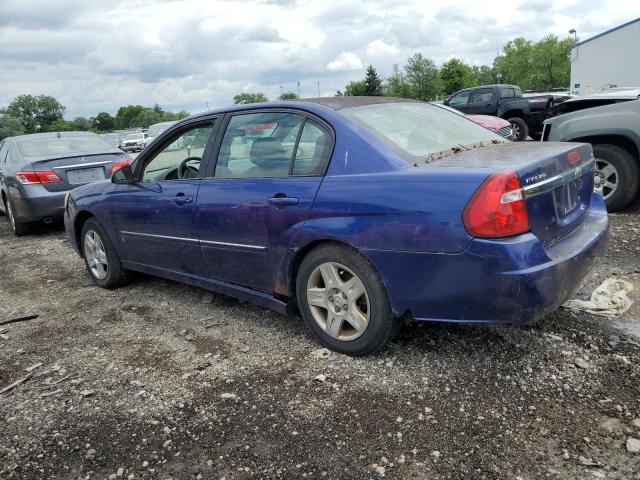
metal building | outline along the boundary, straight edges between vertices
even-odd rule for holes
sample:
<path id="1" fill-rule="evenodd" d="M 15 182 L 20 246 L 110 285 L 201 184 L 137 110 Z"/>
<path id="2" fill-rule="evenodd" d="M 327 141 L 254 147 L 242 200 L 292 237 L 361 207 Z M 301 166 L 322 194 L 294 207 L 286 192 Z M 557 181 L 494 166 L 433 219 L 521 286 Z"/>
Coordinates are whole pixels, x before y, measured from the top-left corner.
<path id="1" fill-rule="evenodd" d="M 640 17 L 593 37 L 577 43 L 572 47 L 570 56 L 571 62 L 571 93 L 577 95 L 587 95 L 599 92 L 604 88 L 640 87 Z"/>

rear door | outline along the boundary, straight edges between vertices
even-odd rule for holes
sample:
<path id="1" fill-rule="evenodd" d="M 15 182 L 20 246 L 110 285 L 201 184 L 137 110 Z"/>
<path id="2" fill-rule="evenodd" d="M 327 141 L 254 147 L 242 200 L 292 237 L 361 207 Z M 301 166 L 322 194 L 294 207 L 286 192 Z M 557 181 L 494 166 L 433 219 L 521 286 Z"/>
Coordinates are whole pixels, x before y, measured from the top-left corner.
<path id="1" fill-rule="evenodd" d="M 217 160 L 202 183 L 198 194 L 197 211 L 198 232 L 209 275 L 218 280 L 269 292 L 273 291 L 276 272 L 297 229 L 306 219 L 323 177 L 333 146 L 333 136 L 329 127 L 318 119 L 293 111 L 262 111 L 232 115 L 219 142 Z"/>
<path id="2" fill-rule="evenodd" d="M 466 108 L 465 113 L 472 114 L 492 114 L 494 109 L 495 99 L 495 93 L 493 88 L 476 88 L 470 95 Z"/>
<path id="3" fill-rule="evenodd" d="M 135 174 L 140 181 L 132 185 L 116 185 L 112 194 L 114 219 L 125 260 L 138 264 L 184 274 L 206 276 L 207 271 L 199 244 L 195 220 L 195 207 L 198 190 L 211 148 L 214 134 L 214 119 L 186 125 L 140 158 Z"/>

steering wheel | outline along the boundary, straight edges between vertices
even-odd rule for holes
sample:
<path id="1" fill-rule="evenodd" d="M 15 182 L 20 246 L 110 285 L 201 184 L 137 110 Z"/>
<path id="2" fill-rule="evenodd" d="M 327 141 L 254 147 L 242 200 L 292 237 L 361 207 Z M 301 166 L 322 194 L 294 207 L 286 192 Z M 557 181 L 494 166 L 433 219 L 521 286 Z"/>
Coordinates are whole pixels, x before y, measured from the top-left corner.
<path id="1" fill-rule="evenodd" d="M 196 177 L 200 170 L 192 165 L 188 165 L 188 162 L 193 161 L 201 162 L 201 157 L 190 156 L 186 158 L 179 163 L 177 170 L 178 179 L 193 178 L 192 174 L 195 174 Z"/>

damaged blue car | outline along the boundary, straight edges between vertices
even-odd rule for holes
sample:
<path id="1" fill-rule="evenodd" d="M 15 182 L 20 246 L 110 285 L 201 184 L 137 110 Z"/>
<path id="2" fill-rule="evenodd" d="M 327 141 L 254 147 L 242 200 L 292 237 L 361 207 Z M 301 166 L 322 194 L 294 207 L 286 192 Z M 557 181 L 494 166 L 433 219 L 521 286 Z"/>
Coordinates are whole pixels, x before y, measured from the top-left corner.
<path id="1" fill-rule="evenodd" d="M 429 104 L 411 100 L 376 97 L 337 97 L 237 106 L 190 116 L 167 129 L 129 166 L 122 167 L 110 180 L 90 184 L 70 191 L 65 202 L 65 223 L 71 245 L 84 259 L 93 281 L 103 288 L 116 288 L 132 270 L 183 282 L 259 304 L 283 313 L 299 310 L 311 333 L 326 347 L 352 355 L 366 355 L 383 347 L 398 331 L 404 320 L 475 323 L 480 322 L 529 323 L 558 307 L 583 280 L 605 248 L 609 220 L 601 195 L 593 190 L 594 161 L 590 145 L 573 143 L 512 143 L 465 118 Z"/>

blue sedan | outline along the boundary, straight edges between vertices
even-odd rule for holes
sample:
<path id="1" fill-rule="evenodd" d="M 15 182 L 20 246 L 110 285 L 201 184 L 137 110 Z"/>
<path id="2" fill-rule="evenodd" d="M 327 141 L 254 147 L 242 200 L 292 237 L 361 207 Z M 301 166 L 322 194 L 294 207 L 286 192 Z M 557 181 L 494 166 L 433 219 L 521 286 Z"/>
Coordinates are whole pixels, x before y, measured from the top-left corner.
<path id="1" fill-rule="evenodd" d="M 583 280 L 605 248 L 608 219 L 602 196 L 593 191 L 594 161 L 590 145 L 563 143 L 512 143 L 462 117 L 426 103 L 378 97 L 337 97 L 301 101 L 245 105 L 191 116 L 165 130 L 132 166 L 124 166 L 108 181 L 94 183 L 72 190 L 65 201 L 65 223 L 71 245 L 84 259 L 93 281 L 103 288 L 115 288 L 125 281 L 130 270 L 184 282 L 262 305 L 283 313 L 299 310 L 312 334 L 326 347 L 352 355 L 364 355 L 380 349 L 396 334 L 406 317 L 417 321 L 529 323 L 559 306 Z"/>

